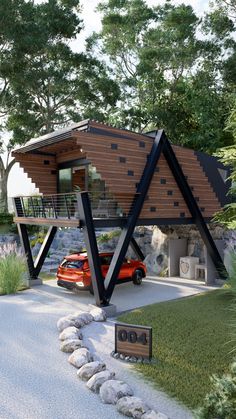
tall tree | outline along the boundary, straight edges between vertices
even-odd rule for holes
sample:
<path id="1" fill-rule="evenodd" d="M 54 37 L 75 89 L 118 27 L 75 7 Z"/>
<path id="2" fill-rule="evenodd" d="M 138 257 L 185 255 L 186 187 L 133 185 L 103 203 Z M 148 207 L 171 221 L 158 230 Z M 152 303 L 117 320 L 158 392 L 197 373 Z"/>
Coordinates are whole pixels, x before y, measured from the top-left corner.
<path id="1" fill-rule="evenodd" d="M 231 229 L 236 229 L 236 101 L 235 105 L 232 111 L 228 120 L 227 128 L 226 129 L 232 131 L 234 138 L 234 143 L 233 145 L 219 150 L 217 154 L 223 163 L 231 167 L 231 173 L 230 177 L 231 181 L 231 187 L 230 191 L 232 198 L 232 203 L 226 205 L 222 212 L 218 213 L 214 219 L 219 222 Z"/>
<path id="2" fill-rule="evenodd" d="M 161 6 L 149 8 L 144 0 L 108 0 L 100 2 L 99 9 L 102 14 L 102 30 L 100 34 L 93 35 L 88 43 L 88 48 L 97 51 L 99 47 L 102 54 L 106 54 L 112 63 L 114 75 L 122 90 L 121 108 L 110 118 L 120 125 L 141 131 L 160 126 L 164 127 L 171 139 L 175 142 L 195 148 L 212 152 L 218 147 L 232 142 L 232 134 L 223 132 L 225 120 L 230 108 L 231 92 L 223 79 L 224 48 L 227 40 L 231 45 L 226 48 L 229 59 L 232 54 L 232 49 L 235 42 L 231 34 L 233 26 L 228 25 L 227 30 L 221 34 L 225 41 L 215 43 L 215 39 L 211 39 L 210 30 L 210 20 L 203 26 L 201 21 L 194 12 L 191 6 L 182 5 L 176 6 L 168 0 Z M 199 31 L 204 31 L 208 38 L 198 37 Z"/>
<path id="3" fill-rule="evenodd" d="M 23 143 L 31 137 L 50 132 L 57 127 L 64 126 L 70 122 L 93 116 L 93 117 L 104 121 L 106 114 L 115 103 L 119 93 L 117 86 L 107 75 L 106 68 L 97 60 L 90 56 L 73 52 L 69 43 L 78 34 L 82 27 L 82 23 L 79 15 L 80 9 L 79 0 L 51 0 L 38 4 L 33 1 L 19 0 L 3 1 L 0 5 L 0 18 L 4 24 L 0 30 L 0 109 L 2 113 L 2 122 L 7 130 L 13 133 L 8 147 L 8 151 L 13 145 Z M 12 164 L 5 166 L 0 157 L 0 172 L 2 188 L 0 192 L 0 210 L 7 211 L 7 179 Z"/>

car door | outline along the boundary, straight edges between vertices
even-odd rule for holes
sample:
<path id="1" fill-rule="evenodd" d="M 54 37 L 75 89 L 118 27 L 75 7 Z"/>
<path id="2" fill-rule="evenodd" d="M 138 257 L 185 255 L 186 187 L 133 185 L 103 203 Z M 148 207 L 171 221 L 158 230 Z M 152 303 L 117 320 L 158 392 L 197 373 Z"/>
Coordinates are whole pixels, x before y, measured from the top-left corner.
<path id="1" fill-rule="evenodd" d="M 121 267 L 119 275 L 119 279 L 123 279 L 130 278 L 131 276 L 130 261 L 126 258 L 125 257 Z"/>

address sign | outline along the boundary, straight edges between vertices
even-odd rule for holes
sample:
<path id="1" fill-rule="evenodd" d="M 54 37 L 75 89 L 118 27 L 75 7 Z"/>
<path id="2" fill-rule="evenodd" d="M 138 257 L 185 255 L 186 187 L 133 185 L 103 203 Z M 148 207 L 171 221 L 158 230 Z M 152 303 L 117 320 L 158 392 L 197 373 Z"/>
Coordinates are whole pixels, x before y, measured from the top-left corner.
<path id="1" fill-rule="evenodd" d="M 121 353 L 128 356 L 134 356 L 146 358 L 152 358 L 152 327 L 147 327 L 135 325 L 116 323 L 115 326 L 115 352 Z"/>

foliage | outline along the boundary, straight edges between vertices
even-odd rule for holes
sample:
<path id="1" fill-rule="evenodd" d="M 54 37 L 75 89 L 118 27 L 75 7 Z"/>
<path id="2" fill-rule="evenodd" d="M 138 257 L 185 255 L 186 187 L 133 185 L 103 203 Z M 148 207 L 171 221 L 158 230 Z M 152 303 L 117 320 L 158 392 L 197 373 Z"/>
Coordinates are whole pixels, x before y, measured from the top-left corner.
<path id="1" fill-rule="evenodd" d="M 217 153 L 217 155 L 224 164 L 231 167 L 231 173 L 229 177 L 231 184 L 230 193 L 232 197 L 233 202 L 225 206 L 222 212 L 220 212 L 215 216 L 215 220 L 226 226 L 227 228 L 232 229 L 236 229 L 236 205 L 235 201 L 236 193 L 236 104 L 230 115 L 228 121 L 227 130 L 232 131 L 235 141 L 234 145 L 220 149 Z"/>
<path id="2" fill-rule="evenodd" d="M 9 213 L 0 213 L 0 225 L 5 224 L 9 224 L 10 226 L 13 222 L 13 214 Z"/>
<path id="3" fill-rule="evenodd" d="M 96 54 L 100 50 L 102 56 L 106 55 L 112 65 L 112 72 L 121 90 L 121 104 L 110 117 L 110 121 L 117 125 L 141 131 L 148 130 L 158 127 L 163 127 L 174 142 L 198 149 L 212 152 L 221 146 L 232 144 L 232 134 L 223 131 L 227 114 L 230 108 L 235 87 L 233 72 L 236 57 L 234 53 L 236 44 L 232 34 L 234 30 L 234 26 L 230 18 L 221 23 L 217 33 L 215 21 L 210 15 L 205 18 L 203 23 L 194 12 L 191 6 L 182 4 L 176 6 L 171 1 L 167 1 L 162 5 L 154 7 L 149 7 L 144 0 L 108 0 L 100 2 L 99 10 L 102 14 L 102 30 L 99 34 L 95 34 L 88 40 L 88 49 Z M 204 36 L 198 37 L 199 32 Z"/>
<path id="4" fill-rule="evenodd" d="M 30 246 L 33 247 L 37 244 L 42 244 L 44 241 L 45 235 L 46 237 L 46 233 L 43 229 L 43 231 L 39 231 L 30 241 Z"/>
<path id="5" fill-rule="evenodd" d="M 233 362 L 230 368 L 230 374 L 225 374 L 221 377 L 217 377 L 216 375 L 212 376 L 211 381 L 213 387 L 211 392 L 205 397 L 204 407 L 200 409 L 197 415 L 198 419 L 235 419 L 236 415 L 236 362 Z"/>
<path id="6" fill-rule="evenodd" d="M 107 233 L 104 233 L 99 236 L 97 240 L 97 242 L 101 244 L 102 243 L 106 243 L 116 237 L 119 237 L 120 235 L 120 231 L 118 230 L 114 230 Z"/>
<path id="7" fill-rule="evenodd" d="M 8 151 L 8 160 L 5 166 L 0 155 L 0 172 L 1 180 L 0 211 L 7 211 L 7 184 L 8 176 L 14 161 L 9 162 L 9 152 L 14 145 L 23 143 L 32 137 L 50 132 L 59 127 L 63 127 L 69 123 L 91 117 L 95 119 L 104 120 L 119 96 L 119 90 L 116 84 L 107 74 L 106 65 L 101 63 L 95 58 L 88 54 L 74 52 L 70 45 L 82 29 L 82 22 L 80 18 L 80 0 L 57 0 L 42 2 L 38 2 L 23 0 L 1 0 L 0 5 L 0 128 L 12 133 L 10 140 L 7 147 L 0 143 L 1 151 Z"/>
<path id="8" fill-rule="evenodd" d="M 24 282 L 24 275 L 26 271 L 26 263 L 22 255 L 17 248 L 16 242 L 13 244 L 7 244 L 0 247 L 0 294 L 9 294 L 16 293 L 22 286 Z"/>
<path id="9" fill-rule="evenodd" d="M 209 391 L 210 381 L 209 376 L 213 374 L 219 375 L 228 373 L 228 367 L 231 360 L 230 352 L 233 348 L 233 343 L 229 341 L 229 332 L 228 327 L 231 317 L 228 307 L 233 297 L 218 290 L 175 301 L 160 303 L 144 307 L 123 315 L 118 319 L 125 322 L 153 327 L 153 357 L 157 362 L 135 366 L 147 379 L 152 381 L 155 385 L 178 399 L 191 408 L 195 408 L 202 404 L 202 400 Z"/>

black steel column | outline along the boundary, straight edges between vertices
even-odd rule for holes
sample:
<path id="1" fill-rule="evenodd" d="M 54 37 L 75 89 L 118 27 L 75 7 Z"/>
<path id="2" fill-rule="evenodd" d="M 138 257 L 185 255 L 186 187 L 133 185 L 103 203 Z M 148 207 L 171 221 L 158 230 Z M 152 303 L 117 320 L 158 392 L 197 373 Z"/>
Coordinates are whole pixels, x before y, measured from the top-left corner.
<path id="1" fill-rule="evenodd" d="M 76 193 L 77 196 L 78 208 L 79 213 L 80 225 L 83 231 L 85 243 L 87 251 L 88 259 L 91 275 L 92 284 L 96 303 L 99 306 L 109 305 L 105 296 L 105 292 L 104 281 L 102 277 L 101 267 L 96 238 L 92 215 L 91 207 L 88 193 L 86 192 Z"/>
<path id="2" fill-rule="evenodd" d="M 106 294 L 107 299 L 110 300 L 114 289 L 119 272 L 125 256 L 137 222 L 139 216 L 143 206 L 145 198 L 149 188 L 155 169 L 157 163 L 161 154 L 165 140 L 165 134 L 163 130 L 159 130 L 154 140 L 152 148 L 147 160 L 139 186 L 137 192 L 138 194 L 134 203 L 132 211 L 128 218 L 127 222 L 122 231 L 115 251 L 106 277 L 105 282 L 105 286 L 107 287 Z"/>
<path id="3" fill-rule="evenodd" d="M 22 247 L 23 247 L 27 263 L 29 275 L 29 278 L 35 280 L 33 279 L 37 279 L 37 274 L 35 270 L 34 263 L 32 256 L 30 244 L 26 225 L 17 223 L 17 226 L 20 239 Z"/>
<path id="4" fill-rule="evenodd" d="M 145 257 L 140 247 L 137 242 L 134 238 L 135 237 L 132 237 L 130 243 L 130 245 L 132 249 L 139 259 L 143 261 L 145 258 Z"/>
<path id="5" fill-rule="evenodd" d="M 171 146 L 170 142 L 166 139 L 163 151 L 163 153 L 172 172 L 176 182 L 184 198 L 190 212 L 193 218 L 193 221 L 197 226 L 203 241 L 220 277 L 224 279 L 228 279 L 228 275 L 221 257 L 216 246 L 205 221 L 190 188 L 180 165 Z"/>
<path id="6" fill-rule="evenodd" d="M 36 259 L 34 263 L 34 266 L 35 274 L 38 276 L 41 270 L 43 264 L 47 255 L 53 240 L 57 231 L 57 227 L 53 226 L 51 226 L 48 231 L 41 246 L 40 250 Z"/>

